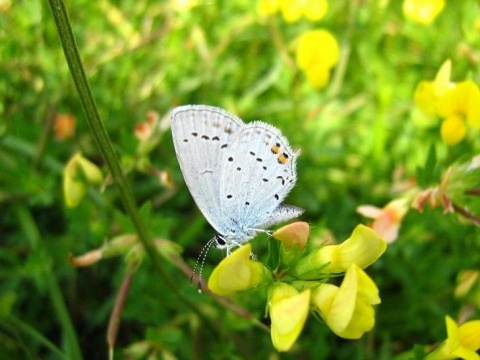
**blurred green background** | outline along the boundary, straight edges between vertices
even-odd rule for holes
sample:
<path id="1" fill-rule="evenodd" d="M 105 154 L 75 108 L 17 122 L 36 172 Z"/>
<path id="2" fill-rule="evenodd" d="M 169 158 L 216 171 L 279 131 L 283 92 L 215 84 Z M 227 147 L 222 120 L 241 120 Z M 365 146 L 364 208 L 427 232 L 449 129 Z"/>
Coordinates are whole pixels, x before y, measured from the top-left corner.
<path id="1" fill-rule="evenodd" d="M 302 150 L 298 162 L 298 181 L 287 202 L 307 209 L 302 218 L 311 225 L 312 237 L 325 236 L 343 241 L 363 219 L 355 209 L 364 203 L 381 207 L 398 195 L 394 183 L 414 177 L 424 168 L 430 149 L 436 149 L 436 173 L 430 173 L 431 186 L 439 182 L 439 174 L 454 162 L 472 157 L 480 148 L 478 132 L 452 148 L 441 142 L 438 119 L 428 119 L 415 108 L 412 96 L 419 81 L 432 79 L 445 59 L 452 59 L 454 81 L 470 78 L 479 84 L 480 14 L 479 1 L 450 1 L 431 25 L 422 25 L 403 17 L 401 1 L 330 1 L 327 16 L 319 21 L 300 20 L 288 24 L 279 13 L 267 17 L 258 15 L 257 2 L 244 0 L 191 2 L 139 0 L 67 1 L 72 26 L 101 117 L 126 170 L 150 235 L 171 240 L 183 248 L 182 258 L 193 266 L 203 245 L 215 234 L 194 204 L 180 173 L 168 127 L 149 156 L 152 166 L 173 176 L 173 188 L 139 168 L 135 125 L 145 121 L 148 111 L 156 111 L 162 120 L 175 106 L 187 104 L 209 104 L 227 109 L 247 122 L 260 119 L 279 127 L 295 149 Z M 127 266 L 123 257 L 104 260 L 90 267 L 77 269 L 68 264 L 67 254 L 80 255 L 100 246 L 116 235 L 135 231 L 124 212 L 117 189 L 110 183 L 103 192 L 93 186 L 77 208 L 66 208 L 62 192 L 62 172 L 69 158 L 79 151 L 108 173 L 82 111 L 47 2 L 0 0 L 0 338 L 1 358 L 48 359 L 68 357 L 72 336 L 77 339 L 85 359 L 107 358 L 106 331 L 110 313 Z M 116 349 L 116 358 L 152 358 L 273 359 L 388 359 L 419 344 L 435 344 L 446 338 L 444 315 L 456 317 L 466 302 L 453 296 L 459 271 L 480 268 L 480 234 L 477 227 L 461 222 L 455 215 L 428 208 L 421 214 L 410 210 L 403 222 L 398 239 L 368 272 L 380 288 L 381 303 L 377 308 L 377 327 L 357 342 L 337 338 L 328 328 L 311 317 L 292 352 L 280 355 L 273 350 L 269 335 L 192 288 L 187 277 L 171 264 L 165 264 L 180 293 L 209 315 L 204 319 L 171 292 L 146 258 L 135 273 L 122 317 Z M 305 31 L 326 28 L 339 41 L 341 57 L 326 88 L 315 91 L 295 64 L 295 39 Z M 264 322 L 265 299 L 253 293 L 231 299 Z M 55 135 L 54 124 L 58 113 L 76 117 L 75 135 L 64 140 Z M 211 250 L 204 271 L 206 278 L 222 256 L 218 250 Z M 252 242 L 259 257 L 266 253 L 265 235 Z"/>

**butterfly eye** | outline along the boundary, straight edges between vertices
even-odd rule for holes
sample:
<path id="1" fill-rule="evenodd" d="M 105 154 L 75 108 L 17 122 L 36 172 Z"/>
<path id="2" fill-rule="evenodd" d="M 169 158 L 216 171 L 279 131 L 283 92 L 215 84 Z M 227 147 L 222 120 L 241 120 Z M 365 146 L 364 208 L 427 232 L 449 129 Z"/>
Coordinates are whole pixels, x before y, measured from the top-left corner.
<path id="1" fill-rule="evenodd" d="M 215 239 L 215 240 L 217 244 L 217 245 L 221 246 L 225 246 L 226 244 L 225 240 L 224 239 L 220 234 L 216 234 Z"/>

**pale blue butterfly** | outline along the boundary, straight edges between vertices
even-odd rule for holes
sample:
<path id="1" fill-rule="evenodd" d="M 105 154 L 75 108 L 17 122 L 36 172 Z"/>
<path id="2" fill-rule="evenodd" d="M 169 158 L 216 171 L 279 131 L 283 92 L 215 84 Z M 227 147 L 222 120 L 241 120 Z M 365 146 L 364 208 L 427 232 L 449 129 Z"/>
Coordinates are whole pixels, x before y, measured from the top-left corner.
<path id="1" fill-rule="evenodd" d="M 197 205 L 205 217 L 217 233 L 205 246 L 204 252 L 213 244 L 218 248 L 226 248 L 228 255 L 232 248 L 239 246 L 255 237 L 258 232 L 268 232 L 265 229 L 275 224 L 296 218 L 304 212 L 302 208 L 281 203 L 296 183 L 296 160 L 299 154 L 291 149 L 287 140 L 276 127 L 260 121 L 256 121 L 246 124 L 239 118 L 220 108 L 203 105 L 187 105 L 175 108 L 172 113 L 171 127 L 176 154 L 186 183 Z"/>

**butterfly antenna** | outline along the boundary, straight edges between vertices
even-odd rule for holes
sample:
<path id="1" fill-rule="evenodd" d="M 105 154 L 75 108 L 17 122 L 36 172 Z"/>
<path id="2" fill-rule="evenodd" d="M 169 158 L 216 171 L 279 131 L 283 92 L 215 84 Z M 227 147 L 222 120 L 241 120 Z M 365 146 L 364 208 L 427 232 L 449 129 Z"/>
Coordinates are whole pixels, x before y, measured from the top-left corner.
<path id="1" fill-rule="evenodd" d="M 192 273 L 190 280 L 191 285 L 195 276 L 197 272 L 197 268 L 199 269 L 198 274 L 198 280 L 197 284 L 198 288 L 198 292 L 201 293 L 202 289 L 202 275 L 205 261 L 209 250 L 215 241 L 215 237 L 208 241 L 202 249 L 198 257 L 194 267 Z"/>

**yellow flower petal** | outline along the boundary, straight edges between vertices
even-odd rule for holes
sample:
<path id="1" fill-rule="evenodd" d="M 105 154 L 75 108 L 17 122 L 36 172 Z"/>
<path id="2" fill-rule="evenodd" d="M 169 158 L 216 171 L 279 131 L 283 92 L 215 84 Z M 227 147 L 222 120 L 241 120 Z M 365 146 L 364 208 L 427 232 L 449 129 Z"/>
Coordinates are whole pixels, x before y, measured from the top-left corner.
<path id="1" fill-rule="evenodd" d="M 447 146 L 452 146 L 457 144 L 465 138 L 467 131 L 466 127 L 465 122 L 461 116 L 455 115 L 451 115 L 442 122 L 441 129 L 441 135 L 442 139 Z"/>
<path id="2" fill-rule="evenodd" d="M 375 323 L 375 315 L 372 305 L 380 302 L 377 288 L 373 281 L 357 265 L 351 265 L 347 272 L 343 281 L 339 288 L 330 284 L 322 284 L 315 289 L 312 294 L 312 304 L 319 313 L 331 330 L 341 337 L 351 339 L 358 339 L 366 332 L 371 330 Z"/>
<path id="3" fill-rule="evenodd" d="M 269 303 L 269 310 L 271 321 L 271 336 L 274 347 L 279 351 L 287 351 L 292 347 L 302 330 L 308 314 L 310 299 L 310 289 L 307 289 L 300 293 L 294 288 L 287 284 L 279 284 L 274 287 Z"/>
<path id="4" fill-rule="evenodd" d="M 327 68 L 331 68 L 338 62 L 340 51 L 338 43 L 334 36 L 326 30 L 320 29 L 315 29 L 307 32 L 301 35 L 298 41 L 298 45 L 296 55 L 297 63 L 300 68 L 304 70 L 315 65 Z"/>
<path id="5" fill-rule="evenodd" d="M 385 240 L 380 237 L 373 229 L 363 225 L 358 225 L 352 233 L 351 237 L 339 245 L 330 245 L 324 246 L 312 252 L 298 261 L 293 267 L 290 272 L 291 275 L 305 280 L 318 279 L 323 273 L 332 274 L 345 272 L 353 263 L 363 269 L 374 263 L 384 252 L 387 246 Z"/>
<path id="6" fill-rule="evenodd" d="M 427 115 L 433 116 L 436 115 L 436 100 L 433 82 L 427 81 L 421 81 L 417 86 L 414 95 L 414 101 L 416 105 L 421 111 Z"/>
<path id="7" fill-rule="evenodd" d="M 278 10 L 279 8 L 280 0 L 260 0 L 257 5 L 257 11 L 260 15 L 264 16 L 271 15 L 275 14 Z"/>
<path id="8" fill-rule="evenodd" d="M 425 25 L 429 25 L 443 9 L 445 5 L 445 0 L 404 0 L 403 5 L 403 11 L 406 18 Z"/>
<path id="9" fill-rule="evenodd" d="M 250 260 L 251 248 L 251 244 L 247 243 L 234 251 L 227 257 L 223 259 L 213 271 L 208 281 L 208 286 L 211 291 L 218 295 L 225 296 L 250 289 L 258 286 L 266 282 L 270 279 L 268 270 L 259 262 Z"/>
<path id="10" fill-rule="evenodd" d="M 328 4 L 327 0 L 304 0 L 305 3 L 304 8 L 304 14 L 306 18 L 313 21 L 317 21 L 322 19 L 325 15 L 328 9 Z"/>
<path id="11" fill-rule="evenodd" d="M 436 97 L 440 97 L 444 95 L 451 86 L 450 78 L 451 76 L 451 59 L 447 59 L 442 65 L 438 71 L 435 78 L 433 83 L 434 87 L 434 94 Z"/>

